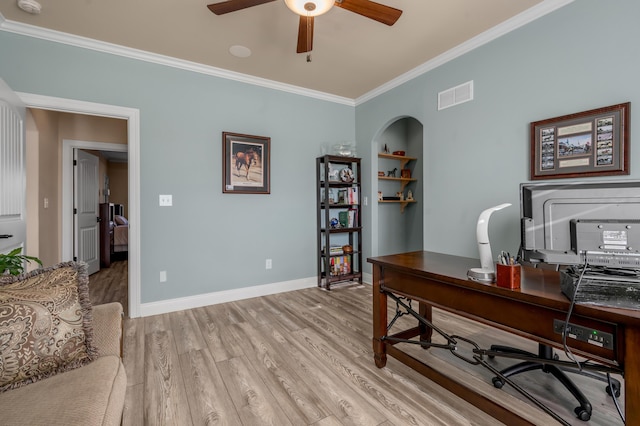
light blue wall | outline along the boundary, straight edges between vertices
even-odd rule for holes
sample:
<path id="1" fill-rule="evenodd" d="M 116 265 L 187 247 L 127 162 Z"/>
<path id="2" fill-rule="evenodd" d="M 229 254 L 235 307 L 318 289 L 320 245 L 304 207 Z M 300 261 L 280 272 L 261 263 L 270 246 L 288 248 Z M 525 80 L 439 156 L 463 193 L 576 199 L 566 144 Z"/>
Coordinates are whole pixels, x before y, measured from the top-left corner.
<path id="1" fill-rule="evenodd" d="M 640 48 L 638 44 L 640 37 L 640 2 L 633 0 L 606 2 L 599 0 L 579 0 L 367 102 L 356 107 L 356 128 L 358 151 L 364 158 L 373 158 L 378 154 L 372 151 L 380 132 L 397 117 L 412 116 L 424 125 L 424 193 L 418 202 L 424 203 L 424 249 L 478 258 L 475 237 L 476 220 L 483 209 L 509 201 L 513 206 L 492 215 L 489 228 L 493 251 L 504 249 L 515 253 L 519 244 L 519 184 L 529 180 L 529 122 L 626 102 L 640 102 Z M 437 93 L 470 80 L 474 81 L 476 100 L 437 112 Z M 622 179 L 640 178 L 640 151 L 634 147 L 634 134 L 632 130 L 630 175 Z M 364 233 L 365 256 L 378 255 L 371 245 L 371 236 Z M 631 108 L 631 130 L 640 128 L 640 116 Z M 365 225 L 376 218 L 370 209 L 365 211 Z M 372 190 L 370 180 L 363 183 L 363 195 Z"/>
<path id="2" fill-rule="evenodd" d="M 424 194 L 415 194 L 424 211 L 424 249 L 476 257 L 475 224 L 480 210 L 507 201 L 515 206 L 492 215 L 490 230 L 493 248 L 515 251 L 519 241 L 518 185 L 529 177 L 529 122 L 609 105 L 640 100 L 640 56 L 638 51 L 640 4 L 637 0 L 579 0 L 355 108 L 129 59 L 53 43 L 0 31 L 0 76 L 16 91 L 138 108 L 141 122 L 141 245 L 142 303 L 315 276 L 315 206 L 314 159 L 324 144 L 357 139 L 359 156 L 363 157 L 363 195 L 369 197 L 369 205 L 363 209 L 365 257 L 376 253 L 371 248 L 375 201 L 372 184 L 377 175 L 377 139 L 388 125 L 403 117 L 415 117 L 424 127 L 423 176 Z M 222 195 L 221 190 L 221 135 L 222 130 L 272 137 L 272 195 Z M 437 93 L 471 79 L 475 84 L 475 101 L 437 112 Z M 640 179 L 640 153 L 634 148 L 632 132 L 631 178 Z M 160 209 L 157 205 L 159 193 L 173 194 L 175 207 Z M 158 271 L 168 270 L 168 283 L 158 284 Z M 631 110 L 631 129 L 638 128 L 640 117 Z M 265 272 L 264 259 L 272 257 L 274 268 Z"/>
<path id="3" fill-rule="evenodd" d="M 141 239 L 141 293 L 143 303 L 237 288 L 312 277 L 316 274 L 315 158 L 321 154 L 320 146 L 344 140 L 355 140 L 355 109 L 351 107 L 177 69 L 45 41 L 0 31 L 0 75 L 15 91 L 136 108 L 140 109 Z M 221 135 L 224 131 L 271 137 L 271 195 L 222 194 Z M 158 206 L 158 194 L 172 194 L 174 207 L 168 208 Z M 159 270 L 167 270 L 168 282 L 159 284 Z M 265 270 L 266 258 L 273 258 L 273 270 Z"/>

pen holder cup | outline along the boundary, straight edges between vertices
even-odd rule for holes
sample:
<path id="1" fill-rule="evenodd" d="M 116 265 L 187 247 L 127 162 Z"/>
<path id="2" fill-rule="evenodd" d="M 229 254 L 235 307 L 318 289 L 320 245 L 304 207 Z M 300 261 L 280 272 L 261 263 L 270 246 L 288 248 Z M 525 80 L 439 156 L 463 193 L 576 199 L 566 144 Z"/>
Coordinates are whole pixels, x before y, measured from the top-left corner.
<path id="1" fill-rule="evenodd" d="M 505 265 L 497 263 L 496 266 L 496 280 L 497 286 L 504 288 L 515 289 L 519 289 L 521 282 L 521 267 L 519 264 L 511 265 Z"/>

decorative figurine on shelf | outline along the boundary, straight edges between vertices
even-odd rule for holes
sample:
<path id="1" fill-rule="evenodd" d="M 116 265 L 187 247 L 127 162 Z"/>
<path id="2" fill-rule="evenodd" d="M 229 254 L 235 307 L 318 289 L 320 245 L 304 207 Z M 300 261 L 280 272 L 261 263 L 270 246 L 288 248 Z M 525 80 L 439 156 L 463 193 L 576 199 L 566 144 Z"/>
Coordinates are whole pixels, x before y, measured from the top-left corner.
<path id="1" fill-rule="evenodd" d="M 344 167 L 340 172 L 340 180 L 344 182 L 349 183 L 354 181 L 354 174 L 352 169 L 348 167 Z"/>
<path id="2" fill-rule="evenodd" d="M 396 168 L 392 169 L 394 170 L 389 170 L 387 173 L 387 177 L 394 177 L 394 178 L 396 177 L 396 173 L 398 169 Z"/>
<path id="3" fill-rule="evenodd" d="M 339 225 L 339 220 L 336 218 L 331 218 L 330 221 L 330 227 L 336 229 L 334 228 L 339 228 L 340 224 Z"/>
<path id="4" fill-rule="evenodd" d="M 390 149 L 389 151 L 387 144 L 385 143 L 383 148 L 383 152 L 384 154 L 388 154 L 390 153 Z"/>
<path id="5" fill-rule="evenodd" d="M 413 200 L 413 195 L 411 190 L 408 190 L 407 197 L 407 201 L 413 201 L 414 199 Z"/>
<path id="6" fill-rule="evenodd" d="M 335 168 L 333 164 L 329 163 L 329 175 L 328 177 L 329 181 L 337 181 L 339 180 L 339 176 L 340 170 L 336 168 Z"/>
<path id="7" fill-rule="evenodd" d="M 404 193 L 400 191 L 398 192 L 396 192 L 396 198 L 397 196 L 399 200 L 402 201 L 404 200 Z"/>
<path id="8" fill-rule="evenodd" d="M 382 201 L 383 199 L 383 195 L 382 191 L 378 191 L 378 201 Z"/>

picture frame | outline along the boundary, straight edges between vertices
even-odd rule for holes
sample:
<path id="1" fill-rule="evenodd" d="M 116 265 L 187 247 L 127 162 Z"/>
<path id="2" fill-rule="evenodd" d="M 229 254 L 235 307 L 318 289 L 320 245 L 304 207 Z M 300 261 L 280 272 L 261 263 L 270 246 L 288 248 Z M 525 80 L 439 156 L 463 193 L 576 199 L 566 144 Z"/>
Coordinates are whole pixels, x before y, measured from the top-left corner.
<path id="1" fill-rule="evenodd" d="M 530 123 L 530 180 L 569 178 L 616 175 L 626 175 L 630 173 L 629 166 L 630 102 L 619 104 Z"/>
<path id="2" fill-rule="evenodd" d="M 257 136 L 228 132 L 222 132 L 222 149 L 223 175 L 222 184 L 223 193 L 252 194 L 270 194 L 270 137 Z"/>

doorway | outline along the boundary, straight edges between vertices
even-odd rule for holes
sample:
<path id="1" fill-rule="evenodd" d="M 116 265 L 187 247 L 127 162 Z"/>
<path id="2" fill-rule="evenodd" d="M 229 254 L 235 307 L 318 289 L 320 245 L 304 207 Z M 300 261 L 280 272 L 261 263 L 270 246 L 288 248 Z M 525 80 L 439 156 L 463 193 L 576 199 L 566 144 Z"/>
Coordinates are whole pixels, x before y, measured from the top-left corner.
<path id="1" fill-rule="evenodd" d="M 126 137 L 128 141 L 129 172 L 128 193 L 128 209 L 129 219 L 132 224 L 129 231 L 128 278 L 128 312 L 130 317 L 134 318 L 140 315 L 140 240 L 139 225 L 140 221 L 139 182 L 139 151 L 140 139 L 139 110 L 135 109 L 87 102 L 22 93 L 18 93 L 19 97 L 28 108 L 50 111 L 55 111 L 82 115 L 114 118 L 126 120 Z M 67 236 L 72 228 L 71 215 L 62 215 L 58 223 L 62 222 L 60 234 L 62 237 L 60 253 L 59 257 L 61 261 L 70 261 L 73 257 L 71 239 L 67 239 L 63 234 L 63 228 Z M 64 167 L 62 171 L 63 187 L 61 187 L 59 197 L 63 199 L 64 188 L 72 188 L 72 178 L 65 176 Z M 66 200 L 62 200 L 63 205 Z"/>
<path id="2" fill-rule="evenodd" d="M 128 144 L 118 144 L 64 139 L 62 145 L 62 212 L 72 212 L 73 206 L 74 183 L 73 174 L 74 150 L 87 150 L 96 151 L 102 155 L 103 152 L 113 152 L 124 153 L 128 151 Z M 72 259 L 74 256 L 74 250 L 73 237 L 74 233 L 73 216 L 72 214 L 62 216 L 62 259 Z"/>

